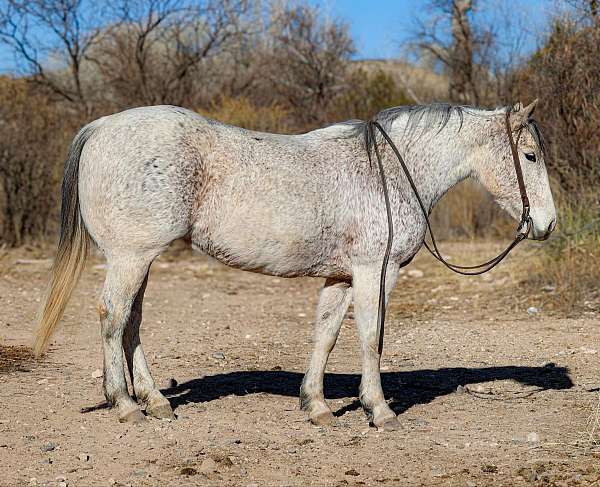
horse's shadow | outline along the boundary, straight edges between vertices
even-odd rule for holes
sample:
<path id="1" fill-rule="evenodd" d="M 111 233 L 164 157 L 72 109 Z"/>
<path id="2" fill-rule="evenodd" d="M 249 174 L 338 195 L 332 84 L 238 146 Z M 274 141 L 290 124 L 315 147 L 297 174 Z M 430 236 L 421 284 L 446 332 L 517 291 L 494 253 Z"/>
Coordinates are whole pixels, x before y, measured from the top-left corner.
<path id="1" fill-rule="evenodd" d="M 382 383 L 386 398 L 392 398 L 391 407 L 398 415 L 418 404 L 426 404 L 438 397 L 452 393 L 460 386 L 498 380 L 513 380 L 527 386 L 534 386 L 541 390 L 558 389 L 570 389 L 574 385 L 568 374 L 568 368 L 549 364 L 541 367 L 513 366 L 500 366 L 476 368 L 446 368 L 382 373 Z M 296 372 L 273 370 L 269 371 L 248 371 L 224 373 L 191 380 L 164 391 L 174 408 L 183 404 L 207 402 L 229 395 L 243 396 L 248 394 L 261 393 L 293 397 L 298 395 L 303 375 Z M 337 399 L 351 397 L 356 397 L 360 381 L 360 374 L 329 374 L 325 375 L 325 395 L 327 399 Z M 334 413 L 337 417 L 360 406 L 356 400 Z"/>

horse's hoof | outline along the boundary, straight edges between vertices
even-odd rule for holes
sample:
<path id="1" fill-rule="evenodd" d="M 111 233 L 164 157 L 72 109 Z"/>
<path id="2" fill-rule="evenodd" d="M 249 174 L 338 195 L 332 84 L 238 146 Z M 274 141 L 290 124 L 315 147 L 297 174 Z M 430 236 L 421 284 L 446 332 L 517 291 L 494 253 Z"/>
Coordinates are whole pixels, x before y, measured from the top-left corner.
<path id="1" fill-rule="evenodd" d="M 336 424 L 336 419 L 332 413 L 329 410 L 328 412 L 324 412 L 310 418 L 311 423 L 316 426 L 331 426 Z"/>
<path id="2" fill-rule="evenodd" d="M 384 431 L 389 432 L 398 431 L 401 427 L 401 425 L 396 416 L 385 421 L 384 422 L 379 428 L 380 429 Z"/>
<path id="3" fill-rule="evenodd" d="M 137 409 L 133 409 L 124 414 L 119 416 L 119 422 L 124 423 L 130 423 L 137 424 L 145 421 L 145 417 L 141 410 Z"/>
<path id="4" fill-rule="evenodd" d="M 146 409 L 146 413 L 151 416 L 158 419 L 164 419 L 175 420 L 176 418 L 172 409 L 168 401 L 165 400 L 164 402 L 161 401 L 153 404 L 149 403 Z"/>
<path id="5" fill-rule="evenodd" d="M 148 406 L 146 410 L 147 414 L 155 418 L 160 419 L 164 419 L 175 420 L 176 418 L 174 413 L 169 403 L 162 403 L 155 406 Z"/>

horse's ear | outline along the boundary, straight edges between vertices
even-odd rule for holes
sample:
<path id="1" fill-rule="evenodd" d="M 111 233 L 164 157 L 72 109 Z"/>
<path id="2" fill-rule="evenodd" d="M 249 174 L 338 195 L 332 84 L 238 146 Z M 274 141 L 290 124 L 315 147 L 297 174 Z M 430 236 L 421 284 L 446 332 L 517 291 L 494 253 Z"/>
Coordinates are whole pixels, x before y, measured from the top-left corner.
<path id="1" fill-rule="evenodd" d="M 539 99 L 535 99 L 532 103 L 525 107 L 519 102 L 513 106 L 510 116 L 512 130 L 514 131 L 518 130 L 526 124 L 533 113 Z"/>
<path id="2" fill-rule="evenodd" d="M 537 105 L 538 101 L 537 97 L 535 100 L 523 109 L 524 113 L 526 114 L 527 118 L 530 118 L 533 114 Z"/>

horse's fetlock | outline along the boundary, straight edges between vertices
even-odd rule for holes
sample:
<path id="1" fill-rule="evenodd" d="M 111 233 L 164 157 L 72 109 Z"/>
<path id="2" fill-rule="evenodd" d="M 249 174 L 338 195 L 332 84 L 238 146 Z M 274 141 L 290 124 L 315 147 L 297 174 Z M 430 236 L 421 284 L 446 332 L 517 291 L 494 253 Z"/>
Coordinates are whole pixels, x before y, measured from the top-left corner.
<path id="1" fill-rule="evenodd" d="M 359 400 L 365 413 L 370 421 L 372 421 L 374 413 L 374 409 L 375 405 L 374 404 L 371 400 L 367 398 L 365 394 L 361 391 L 359 395 Z"/>
<path id="2" fill-rule="evenodd" d="M 300 405 L 300 409 L 305 411 L 309 409 L 312 399 L 310 395 L 303 389 L 305 388 L 301 388 L 299 396 Z"/>

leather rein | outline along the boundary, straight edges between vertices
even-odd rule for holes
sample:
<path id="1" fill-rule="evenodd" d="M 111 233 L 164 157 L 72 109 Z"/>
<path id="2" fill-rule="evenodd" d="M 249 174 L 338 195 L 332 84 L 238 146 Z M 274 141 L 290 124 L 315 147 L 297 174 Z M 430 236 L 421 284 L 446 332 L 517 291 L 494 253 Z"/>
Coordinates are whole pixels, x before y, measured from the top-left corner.
<path id="1" fill-rule="evenodd" d="M 434 258 L 443 264 L 453 272 L 463 275 L 478 275 L 488 272 L 502 261 L 516 245 L 528 237 L 532 223 L 530 215 L 530 206 L 516 144 L 513 137 L 510 121 L 510 108 L 505 114 L 505 126 L 508 137 L 522 202 L 522 214 L 515 238 L 508 247 L 495 257 L 479 265 L 465 266 L 449 263 L 442 255 L 438 248 L 431 226 L 428 213 L 408 168 L 399 151 L 385 130 L 377 121 L 372 120 L 366 121 L 365 142 L 369 162 L 372 163 L 371 147 L 374 149 L 380 174 L 387 215 L 388 237 L 380 275 L 377 340 L 378 344 L 378 355 L 382 355 L 385 321 L 386 302 L 385 295 L 385 284 L 387 268 L 392 247 L 394 233 L 391 209 L 386 178 L 376 137 L 377 130 L 393 151 L 415 195 L 425 220 L 427 228 L 431 237 L 431 247 L 425 239 L 424 245 Z"/>

